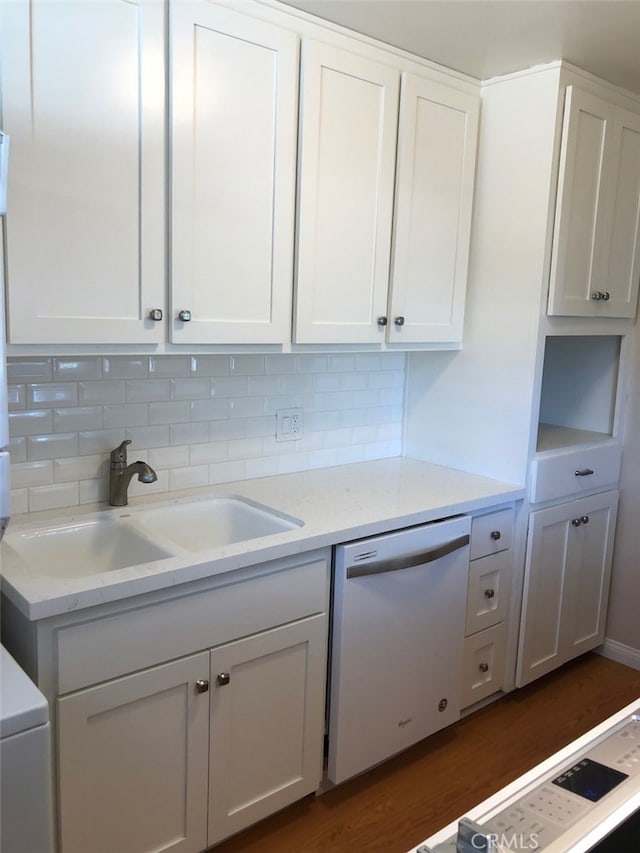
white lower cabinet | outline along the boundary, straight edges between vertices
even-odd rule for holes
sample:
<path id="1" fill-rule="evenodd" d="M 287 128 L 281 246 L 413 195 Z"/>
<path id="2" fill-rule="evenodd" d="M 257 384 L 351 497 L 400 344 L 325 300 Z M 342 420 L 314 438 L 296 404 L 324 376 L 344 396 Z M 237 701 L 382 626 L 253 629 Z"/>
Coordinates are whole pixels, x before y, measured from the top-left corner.
<path id="1" fill-rule="evenodd" d="M 505 675 L 506 625 L 509 609 L 513 553 L 511 548 L 514 532 L 514 507 L 507 507 L 474 517 L 472 524 L 468 588 L 461 703 L 463 709 L 502 689 Z"/>
<path id="2" fill-rule="evenodd" d="M 66 696 L 58 700 L 59 791 L 61 848 L 66 853 L 139 853 L 143 851 L 174 851 L 178 853 L 197 853 L 317 789 L 321 781 L 326 618 L 321 614 Z"/>
<path id="3" fill-rule="evenodd" d="M 322 772 L 330 569 L 330 549 L 283 559 L 187 584 L 182 591 L 164 590 L 32 623 L 36 636 L 38 685 L 51 701 L 57 781 L 59 853 L 197 853 L 320 788 Z"/>
<path id="4" fill-rule="evenodd" d="M 257 637 L 249 637 L 211 651 L 211 708 L 209 814 L 208 844 L 211 845 L 317 789 L 320 783 L 322 771 L 322 743 L 317 734 L 322 731 L 324 718 L 325 616 L 316 616 L 294 624 L 282 626 Z"/>
<path id="5" fill-rule="evenodd" d="M 143 851 L 169 851 L 195 853 L 206 848 L 209 694 L 198 692 L 197 683 L 208 679 L 209 654 L 202 653 L 74 693 L 58 700 L 59 811 L 61 850 L 65 853 L 139 853 Z"/>
<path id="6" fill-rule="evenodd" d="M 619 492 L 614 490 L 567 502 L 531 513 L 528 534 L 517 680 L 518 687 L 524 685 L 603 642 L 615 526 Z"/>

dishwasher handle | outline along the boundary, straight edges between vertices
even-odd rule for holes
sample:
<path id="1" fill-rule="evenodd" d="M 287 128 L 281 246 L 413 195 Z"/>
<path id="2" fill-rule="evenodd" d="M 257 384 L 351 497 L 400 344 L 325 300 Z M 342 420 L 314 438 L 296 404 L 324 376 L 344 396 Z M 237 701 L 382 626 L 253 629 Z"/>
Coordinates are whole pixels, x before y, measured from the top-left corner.
<path id="1" fill-rule="evenodd" d="M 466 534 L 431 549 L 414 553 L 391 558 L 367 564 L 353 565 L 347 567 L 346 575 L 347 579 L 356 578 L 402 570 L 435 561 L 468 545 L 470 541 L 470 535 Z"/>

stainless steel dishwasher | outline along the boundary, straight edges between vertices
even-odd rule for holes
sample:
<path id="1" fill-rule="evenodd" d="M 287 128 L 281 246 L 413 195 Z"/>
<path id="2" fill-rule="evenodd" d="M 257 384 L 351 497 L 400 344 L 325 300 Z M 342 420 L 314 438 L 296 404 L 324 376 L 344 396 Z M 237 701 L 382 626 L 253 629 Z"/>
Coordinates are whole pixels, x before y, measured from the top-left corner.
<path id="1" fill-rule="evenodd" d="M 336 784 L 360 773 L 440 729 L 459 719 L 469 557 L 470 516 L 459 516 L 341 545 L 335 549 L 331 671 L 330 687 L 328 779 Z"/>

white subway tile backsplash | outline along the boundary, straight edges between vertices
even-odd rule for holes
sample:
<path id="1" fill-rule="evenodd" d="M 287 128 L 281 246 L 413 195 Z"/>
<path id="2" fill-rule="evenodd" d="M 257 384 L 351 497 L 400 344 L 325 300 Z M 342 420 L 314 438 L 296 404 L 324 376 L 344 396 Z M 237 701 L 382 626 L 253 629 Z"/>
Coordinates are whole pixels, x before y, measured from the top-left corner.
<path id="1" fill-rule="evenodd" d="M 93 479 L 107 479 L 108 475 L 108 463 L 102 455 L 93 455 L 91 456 L 85 456 L 68 459 L 57 459 L 53 461 L 54 471 L 54 480 L 56 483 L 77 481 Z"/>
<path id="2" fill-rule="evenodd" d="M 103 427 L 103 409 L 97 406 L 79 406 L 75 408 L 67 407 L 53 410 L 53 431 L 60 432 L 65 432 L 87 430 L 95 430 Z M 110 425 L 104 424 L 105 427 Z"/>
<path id="3" fill-rule="evenodd" d="M 229 355 L 197 355 L 190 358 L 190 369 L 192 375 L 211 377 L 228 375 L 230 370 Z"/>
<path id="4" fill-rule="evenodd" d="M 159 377 L 186 377 L 190 375 L 191 371 L 191 358 L 188 356 L 171 356 L 166 355 L 158 357 L 149 357 L 149 375 Z"/>
<path id="5" fill-rule="evenodd" d="M 186 444 L 191 445 L 210 441 L 210 429 L 208 422 L 186 423 L 171 423 L 169 427 L 170 433 L 170 444 L 174 445 Z M 188 416 L 188 406 L 187 408 L 187 418 Z"/>
<path id="6" fill-rule="evenodd" d="M 79 455 L 84 455 L 98 453 L 109 453 L 125 439 L 125 433 L 124 429 L 108 429 L 106 430 L 98 430 L 80 431 L 78 434 Z"/>
<path id="7" fill-rule="evenodd" d="M 174 400 L 208 399 L 211 395 L 211 381 L 208 377 L 192 378 L 185 377 L 170 380 L 170 398 Z"/>
<path id="8" fill-rule="evenodd" d="M 129 403 L 125 404 L 110 404 L 103 407 L 103 426 L 106 428 L 125 427 L 142 426 L 149 424 L 149 409 L 146 403 Z"/>
<path id="9" fill-rule="evenodd" d="M 9 431 L 11 436 L 23 436 L 34 435 L 51 432 L 53 429 L 53 414 L 51 410 L 33 410 L 22 412 L 9 412 Z"/>
<path id="10" fill-rule="evenodd" d="M 29 511 L 34 512 L 61 508 L 79 504 L 79 486 L 76 482 L 75 484 L 68 484 L 41 486 L 34 487 L 29 489 Z"/>
<path id="11" fill-rule="evenodd" d="M 169 471 L 169 487 L 171 491 L 176 490 L 194 488 L 208 485 L 209 481 L 209 465 L 205 465 L 185 467 L 181 468 L 174 468 Z"/>
<path id="12" fill-rule="evenodd" d="M 79 402 L 87 404 L 99 404 L 124 403 L 126 398 L 125 385 L 125 380 L 117 380 L 106 379 L 102 380 L 83 381 L 78 383 L 79 395 Z"/>
<path id="13" fill-rule="evenodd" d="M 265 356 L 259 355 L 239 355 L 230 357 L 230 375 L 259 375 L 265 373 Z"/>
<path id="14" fill-rule="evenodd" d="M 77 456 L 79 451 L 78 442 L 78 435 L 75 431 L 70 433 L 58 433 L 28 436 L 26 439 L 27 457 L 30 461 L 53 459 L 60 457 L 73 457 Z"/>
<path id="15" fill-rule="evenodd" d="M 169 401 L 171 394 L 171 381 L 163 379 L 147 379 L 143 380 L 126 380 L 126 399 L 127 403 L 140 403 L 164 401 Z"/>
<path id="16" fill-rule="evenodd" d="M 131 439 L 130 459 L 147 459 L 159 476 L 154 484 L 131 483 L 130 495 L 145 495 L 388 456 L 401 454 L 405 356 L 401 353 L 228 354 L 11 358 L 8 365 L 14 514 L 107 500 L 109 452 L 125 438 Z M 304 408 L 304 436 L 296 442 L 275 441 L 275 414 L 280 408 L 299 407 Z"/>
<path id="17" fill-rule="evenodd" d="M 9 384 L 20 382 L 41 382 L 51 381 L 53 377 L 53 366 L 51 358 L 40 359 L 34 358 L 16 358 L 8 361 L 7 366 L 7 380 Z"/>
<path id="18" fill-rule="evenodd" d="M 54 379 L 64 381 L 73 380 L 77 381 L 82 380 L 99 380 L 102 376 L 102 359 L 99 357 L 74 358 L 68 357 L 57 357 L 53 359 L 53 375 Z"/>
<path id="19" fill-rule="evenodd" d="M 11 465 L 11 486 L 16 489 L 25 488 L 53 483 L 53 462 L 49 460 L 18 463 Z"/>
<path id="20" fill-rule="evenodd" d="M 73 404 L 78 402 L 78 385 L 74 382 L 51 382 L 47 384 L 39 383 L 30 384 L 26 386 L 27 396 L 27 408 L 34 409 Z"/>

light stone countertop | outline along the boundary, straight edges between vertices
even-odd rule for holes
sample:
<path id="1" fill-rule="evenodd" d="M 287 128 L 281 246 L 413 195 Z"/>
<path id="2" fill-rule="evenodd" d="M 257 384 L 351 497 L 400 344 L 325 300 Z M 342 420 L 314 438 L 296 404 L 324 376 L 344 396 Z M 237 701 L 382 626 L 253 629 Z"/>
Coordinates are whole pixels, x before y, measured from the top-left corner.
<path id="1" fill-rule="evenodd" d="M 133 499 L 127 508 L 113 508 L 100 504 L 76 509 L 66 514 L 47 512 L 18 517 L 10 523 L 9 534 L 52 524 L 69 523 L 88 519 L 97 513 L 125 513 L 152 506 L 177 504 L 198 498 L 233 495 L 247 499 L 304 522 L 299 528 L 225 546 L 192 553 L 176 547 L 174 556 L 153 562 L 81 577 L 65 578 L 35 573 L 5 541 L 0 548 L 2 591 L 30 621 L 142 594 L 355 539 L 378 534 L 459 513 L 476 511 L 524 498 L 523 487 L 408 458 L 399 457 L 250 480 L 182 492 Z"/>

